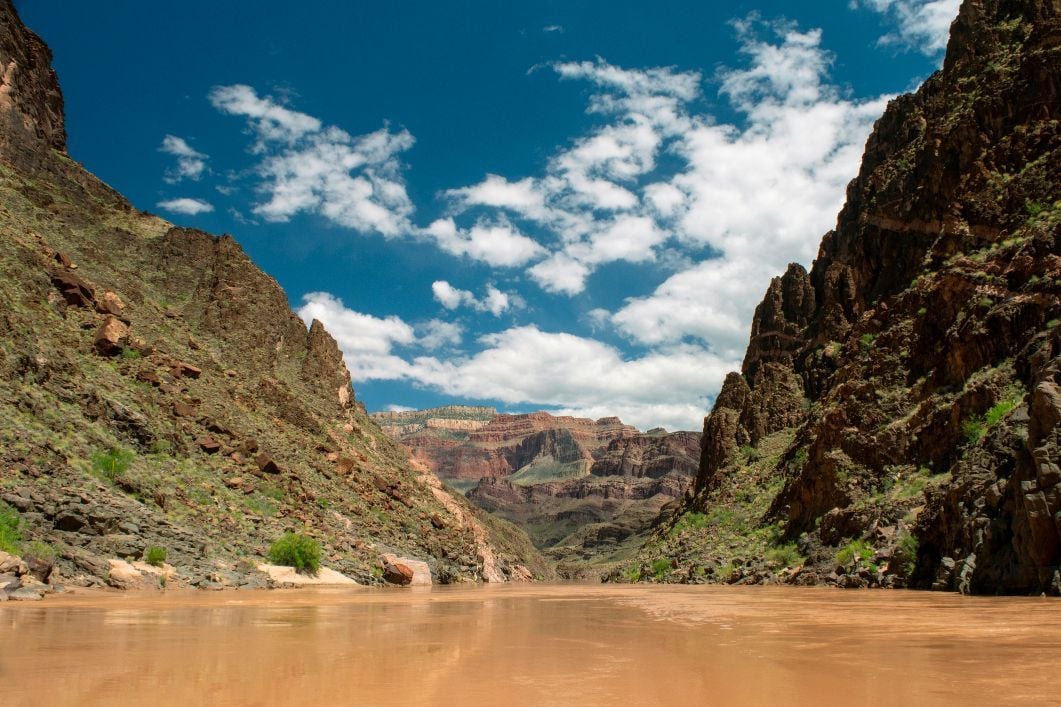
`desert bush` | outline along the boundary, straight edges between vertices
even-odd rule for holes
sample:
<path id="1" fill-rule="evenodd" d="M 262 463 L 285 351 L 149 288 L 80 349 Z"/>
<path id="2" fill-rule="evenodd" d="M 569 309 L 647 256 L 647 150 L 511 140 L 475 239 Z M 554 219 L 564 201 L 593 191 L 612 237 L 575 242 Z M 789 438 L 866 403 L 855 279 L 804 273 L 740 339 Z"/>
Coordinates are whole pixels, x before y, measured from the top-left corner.
<path id="1" fill-rule="evenodd" d="M 314 575 L 319 571 L 321 554 L 319 543 L 315 540 L 307 536 L 290 532 L 287 532 L 272 544 L 269 548 L 268 557 L 273 564 L 293 567 L 297 572 Z"/>
<path id="2" fill-rule="evenodd" d="M 0 551 L 12 554 L 18 554 L 20 550 L 21 536 L 20 528 L 21 524 L 21 519 L 17 511 L 5 502 L 0 501 Z"/>
<path id="3" fill-rule="evenodd" d="M 147 564 L 158 567 L 162 566 L 167 561 L 167 551 L 165 548 L 158 546 L 150 546 L 144 554 L 144 560 Z"/>

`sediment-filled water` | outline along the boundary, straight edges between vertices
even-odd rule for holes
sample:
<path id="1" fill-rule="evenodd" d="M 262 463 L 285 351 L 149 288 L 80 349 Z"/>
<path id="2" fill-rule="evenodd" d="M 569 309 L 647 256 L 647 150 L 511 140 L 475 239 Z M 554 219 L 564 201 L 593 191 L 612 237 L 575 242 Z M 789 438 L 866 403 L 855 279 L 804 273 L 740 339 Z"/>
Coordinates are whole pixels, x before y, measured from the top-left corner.
<path id="1" fill-rule="evenodd" d="M 1061 603 L 1054 599 L 965 597 L 947 594 L 892 591 L 844 591 L 809 588 L 571 585 L 513 585 L 416 590 L 316 589 L 250 592 L 62 595 L 34 604 L 0 604 L 0 701 L 5 705 L 786 705 L 1061 704 Z"/>

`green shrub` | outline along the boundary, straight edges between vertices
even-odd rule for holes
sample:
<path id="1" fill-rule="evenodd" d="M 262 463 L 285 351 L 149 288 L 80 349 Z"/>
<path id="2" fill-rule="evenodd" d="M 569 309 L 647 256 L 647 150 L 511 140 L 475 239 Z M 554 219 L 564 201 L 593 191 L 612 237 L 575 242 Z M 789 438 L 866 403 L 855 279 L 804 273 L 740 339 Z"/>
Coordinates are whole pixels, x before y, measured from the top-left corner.
<path id="1" fill-rule="evenodd" d="M 136 360 L 140 359 L 142 355 L 140 351 L 136 349 L 128 347 L 122 347 L 120 354 L 120 358 L 128 360 Z"/>
<path id="2" fill-rule="evenodd" d="M 92 468 L 95 473 L 109 480 L 113 480 L 128 469 L 135 455 L 129 450 L 116 448 L 109 451 L 96 452 L 92 457 Z"/>
<path id="3" fill-rule="evenodd" d="M 21 524 L 21 518 L 17 511 L 5 502 L 0 501 L 0 551 L 18 555 L 20 549 L 21 537 L 20 528 Z"/>
<path id="4" fill-rule="evenodd" d="M 922 307 L 917 310 L 917 315 L 920 316 L 925 316 L 927 313 L 927 308 L 923 307 Z"/>
<path id="5" fill-rule="evenodd" d="M 148 564 L 157 567 L 163 566 L 167 559 L 167 551 L 165 548 L 158 546 L 150 546 L 144 554 L 144 561 Z"/>
<path id="6" fill-rule="evenodd" d="M 765 559 L 772 564 L 784 567 L 792 567 L 802 563 L 803 559 L 796 548 L 795 543 L 789 543 L 768 549 L 765 555 Z"/>
<path id="7" fill-rule="evenodd" d="M 838 551 L 835 557 L 836 563 L 841 566 L 847 566 L 856 560 L 867 561 L 871 559 L 874 555 L 874 550 L 871 544 L 861 539 L 857 539 L 852 541 Z"/>
<path id="8" fill-rule="evenodd" d="M 642 573 L 640 567 L 629 567 L 624 573 L 627 579 L 632 583 L 637 583 L 640 581 Z"/>
<path id="9" fill-rule="evenodd" d="M 268 552 L 268 557 L 273 564 L 293 567 L 297 571 L 305 574 L 316 575 L 320 566 L 321 552 L 319 544 L 316 540 L 304 535 L 288 532 L 271 545 Z"/>
<path id="10" fill-rule="evenodd" d="M 975 444 L 983 437 L 985 430 L 983 419 L 977 415 L 962 423 L 962 427 L 963 435 L 967 443 L 971 444 Z"/>
<path id="11" fill-rule="evenodd" d="M 877 337 L 877 335 L 870 333 L 866 333 L 861 336 L 859 340 L 859 344 L 861 349 L 865 351 L 869 350 Z"/>
<path id="12" fill-rule="evenodd" d="M 658 580 L 662 580 L 671 569 L 671 562 L 666 558 L 661 557 L 654 560 L 651 567 L 654 577 Z"/>

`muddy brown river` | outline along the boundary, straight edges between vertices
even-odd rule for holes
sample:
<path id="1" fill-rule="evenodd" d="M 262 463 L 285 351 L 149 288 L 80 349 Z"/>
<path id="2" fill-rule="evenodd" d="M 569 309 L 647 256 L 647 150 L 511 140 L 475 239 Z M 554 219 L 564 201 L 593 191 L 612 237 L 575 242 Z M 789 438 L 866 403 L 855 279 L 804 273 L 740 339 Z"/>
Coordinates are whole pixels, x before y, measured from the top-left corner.
<path id="1" fill-rule="evenodd" d="M 533 585 L 416 590 L 320 589 L 250 592 L 87 595 L 54 596 L 38 604 L 0 604 L 0 703 L 7 705 L 805 705 L 1061 704 L 1061 601 L 1035 598 L 985 598 L 929 593 L 779 588 L 575 585 Z"/>

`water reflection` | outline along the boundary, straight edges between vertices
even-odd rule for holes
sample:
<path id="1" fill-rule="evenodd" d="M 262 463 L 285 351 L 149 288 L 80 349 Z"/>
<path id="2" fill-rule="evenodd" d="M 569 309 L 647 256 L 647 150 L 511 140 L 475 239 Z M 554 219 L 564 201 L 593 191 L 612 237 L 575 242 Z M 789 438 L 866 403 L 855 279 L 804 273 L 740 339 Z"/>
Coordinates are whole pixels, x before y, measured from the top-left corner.
<path id="1" fill-rule="evenodd" d="M 570 585 L 560 586 L 445 588 L 420 592 L 310 589 L 280 592 L 52 597 L 43 605 L 0 606 L 0 679 L 4 705 L 220 704 L 225 705 L 320 704 L 488 704 L 493 705 L 706 704 L 1043 704 L 1058 699 L 1055 659 L 1061 646 L 1061 604 L 1039 599 L 973 599 L 939 594 L 716 587 L 621 587 Z"/>

